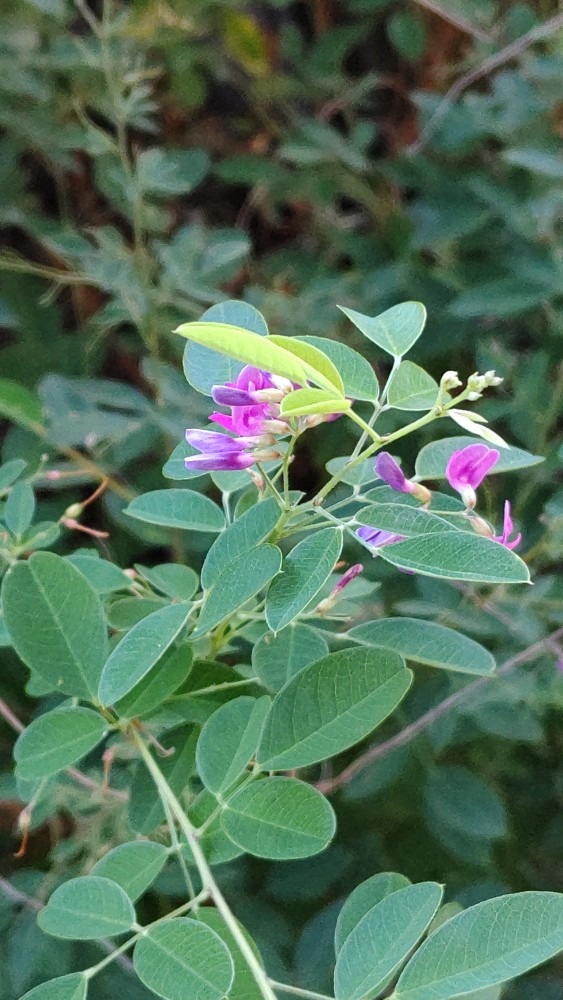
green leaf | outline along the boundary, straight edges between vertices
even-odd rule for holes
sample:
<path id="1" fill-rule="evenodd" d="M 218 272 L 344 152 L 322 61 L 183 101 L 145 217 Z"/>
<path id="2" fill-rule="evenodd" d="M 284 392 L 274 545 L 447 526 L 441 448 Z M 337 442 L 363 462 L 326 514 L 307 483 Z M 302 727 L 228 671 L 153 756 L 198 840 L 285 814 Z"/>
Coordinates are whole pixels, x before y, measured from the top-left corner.
<path id="1" fill-rule="evenodd" d="M 563 894 L 548 892 L 523 892 L 486 900 L 451 918 L 424 942 L 403 971 L 393 996 L 395 1000 L 444 1000 L 511 980 L 553 957 L 563 949 Z"/>
<path id="2" fill-rule="evenodd" d="M 339 914 L 336 925 L 334 942 L 336 955 L 340 952 L 347 938 L 361 920 L 377 904 L 392 893 L 411 884 L 406 877 L 397 873 L 384 872 L 376 874 L 356 887 L 346 900 Z"/>
<path id="3" fill-rule="evenodd" d="M 109 879 L 119 885 L 133 902 L 143 895 L 162 870 L 169 856 L 169 850 L 162 844 L 149 841 L 138 841 L 121 844 L 108 852 L 92 867 L 91 874 Z"/>
<path id="4" fill-rule="evenodd" d="M 0 415 L 4 418 L 25 428 L 36 432 L 42 426 L 42 411 L 40 402 L 32 392 L 15 381 L 0 378 Z"/>
<path id="5" fill-rule="evenodd" d="M 125 510 L 126 514 L 147 523 L 194 531 L 211 532 L 221 531 L 225 525 L 224 515 L 220 508 L 207 497 L 192 490 L 171 488 L 149 492 L 134 499 Z"/>
<path id="6" fill-rule="evenodd" d="M 271 631 L 276 632 L 284 628 L 302 612 L 313 600 L 322 588 L 339 558 L 342 547 L 342 532 L 337 528 L 328 527 L 306 538 L 295 546 L 283 561 L 282 573 L 272 584 L 268 592 L 265 611 L 266 621 Z"/>
<path id="7" fill-rule="evenodd" d="M 316 346 L 295 338 L 275 335 L 269 337 L 269 342 L 274 343 L 293 354 L 308 365 L 311 369 L 322 375 L 324 381 L 320 383 L 328 392 L 336 390 L 336 395 L 344 396 L 344 386 L 339 370 L 326 354 Z"/>
<path id="8" fill-rule="evenodd" d="M 366 337 L 378 346 L 395 357 L 401 357 L 406 354 L 418 339 L 423 331 L 426 321 L 426 310 L 422 303 L 412 301 L 408 301 L 392 307 L 375 318 L 368 317 L 354 310 L 339 306 L 341 310 Z"/>
<path id="9" fill-rule="evenodd" d="M 414 537 L 380 549 L 378 554 L 386 561 L 396 566 L 438 578 L 487 583 L 529 583 L 529 572 L 524 562 L 513 552 L 491 539 L 458 531 L 451 531 Z"/>
<path id="10" fill-rule="evenodd" d="M 185 458 L 198 454 L 197 450 L 191 446 L 183 439 L 174 449 L 167 460 L 162 469 L 162 473 L 163 477 L 177 482 L 195 479 L 201 479 L 209 473 L 199 470 L 187 469 L 185 465 Z"/>
<path id="11" fill-rule="evenodd" d="M 265 543 L 247 552 L 230 562 L 216 578 L 211 588 L 207 591 L 194 636 L 198 637 L 210 631 L 267 586 L 280 570 L 282 560 L 280 550 L 275 546 Z"/>
<path id="12" fill-rule="evenodd" d="M 27 463 L 22 459 L 13 459 L 0 466 L 0 492 L 4 492 L 21 474 L 25 470 Z"/>
<path id="13" fill-rule="evenodd" d="M 350 401 L 343 398 L 335 398 L 334 391 L 328 391 L 323 389 L 305 388 L 289 393 L 282 401 L 280 412 L 282 417 L 292 418 L 304 415 L 342 413 L 348 411 L 351 407 Z"/>
<path id="14" fill-rule="evenodd" d="M 4 619 L 16 651 L 25 664 L 53 685 L 54 689 L 66 694 L 96 701 L 99 680 L 107 654 L 107 635 L 103 612 L 99 599 L 80 572 L 63 558 L 54 554 L 40 552 L 31 556 L 29 560 L 12 566 L 4 578 L 2 590 L 2 604 Z"/>
<path id="15" fill-rule="evenodd" d="M 376 375 L 369 362 L 360 354 L 345 344 L 337 341 L 315 336 L 306 336 L 298 339 L 320 349 L 336 366 L 342 377 L 345 395 L 354 400 L 366 400 L 375 402 L 379 395 L 379 388 Z"/>
<path id="16" fill-rule="evenodd" d="M 495 660 L 489 652 L 478 643 L 455 630 L 436 623 L 406 617 L 402 618 L 374 620 L 355 627 L 348 633 L 350 637 L 371 645 L 394 650 L 406 659 L 436 667 L 458 672 L 482 675 L 491 675 L 496 668 Z"/>
<path id="17" fill-rule="evenodd" d="M 234 979 L 228 995 L 229 1000 L 262 1000 L 263 996 L 259 986 L 256 982 L 246 960 L 242 954 L 238 945 L 220 913 L 212 907 L 201 907 L 197 915 L 198 921 L 204 924 L 216 933 L 227 946 L 234 964 Z M 244 928 L 239 924 L 241 930 L 253 951 L 260 958 L 256 946 Z"/>
<path id="18" fill-rule="evenodd" d="M 270 705 L 270 700 L 267 696 L 257 700 L 244 696 L 235 699 L 220 707 L 206 722 L 199 737 L 196 754 L 197 769 L 203 783 L 217 795 L 226 791 L 243 772 L 256 750 L 266 714 Z"/>
<path id="19" fill-rule="evenodd" d="M 479 437 L 457 436 L 431 442 L 423 447 L 419 453 L 416 462 L 415 470 L 418 477 L 424 479 L 441 479 L 445 478 L 446 465 L 453 452 L 472 444 L 483 444 Z M 489 475 L 535 466 L 544 460 L 542 456 L 537 456 L 518 448 L 511 447 L 510 449 L 500 449 L 500 459 L 490 471 Z"/>
<path id="20" fill-rule="evenodd" d="M 212 385 L 235 381 L 242 367 L 241 363 L 200 344 L 188 341 L 185 348 L 183 362 L 185 378 L 196 390 L 205 395 L 211 395 Z M 217 322 L 248 330 L 260 336 L 267 336 L 268 328 L 263 315 L 248 303 L 231 300 L 210 307 L 203 315 L 200 322 Z"/>
<path id="21" fill-rule="evenodd" d="M 143 151 L 139 154 L 136 161 L 137 181 L 141 192 L 162 197 L 171 197 L 188 194 L 201 183 L 209 168 L 209 156 L 202 150 L 165 150 L 157 147 Z"/>
<path id="22" fill-rule="evenodd" d="M 271 497 L 256 504 L 225 528 L 213 543 L 206 556 L 201 573 L 201 582 L 204 589 L 209 590 L 229 564 L 266 540 L 276 526 L 280 518 L 280 508 L 275 498 Z"/>
<path id="23" fill-rule="evenodd" d="M 115 601 L 110 605 L 107 611 L 107 618 L 109 627 L 117 631 L 127 631 L 148 615 L 164 607 L 168 606 L 168 602 L 162 598 L 150 598 L 126 597 Z"/>
<path id="24" fill-rule="evenodd" d="M 424 56 L 426 45 L 426 34 L 423 22 L 409 11 L 398 11 L 389 18 L 386 26 L 389 39 L 399 55 L 411 62 L 417 62 Z"/>
<path id="25" fill-rule="evenodd" d="M 306 766 L 332 757 L 358 742 L 370 733 L 395 709 L 406 693 L 412 680 L 412 673 L 398 654 L 385 650 L 361 649 L 345 650 L 330 654 L 323 659 L 306 667 L 286 684 L 275 698 L 265 723 L 257 758 L 262 770 L 285 770 Z"/>
<path id="26" fill-rule="evenodd" d="M 48 712 L 34 720 L 20 735 L 15 745 L 14 756 L 17 763 L 17 776 L 25 780 L 35 780 L 54 774 L 75 763 L 92 750 L 100 742 L 107 730 L 109 724 L 97 713 L 84 707 L 65 706 Z"/>
<path id="27" fill-rule="evenodd" d="M 348 471 L 340 476 L 341 482 L 355 486 L 365 485 L 378 479 L 374 469 L 374 463 L 373 458 L 369 458 L 358 464 Z M 326 468 L 331 476 L 340 474 L 344 468 L 351 460 L 352 456 L 338 456 L 331 459 L 326 463 Z"/>
<path id="28" fill-rule="evenodd" d="M 367 508 L 363 508 L 357 512 L 356 519 L 358 523 L 402 535 L 408 537 L 429 534 L 433 535 L 452 531 L 452 526 L 449 522 L 420 506 L 417 507 L 398 503 L 379 503 Z"/>
<path id="29" fill-rule="evenodd" d="M 104 595 L 131 587 L 132 580 L 120 569 L 106 559 L 97 558 L 93 555 L 73 554 L 65 558 L 80 571 L 97 594 Z"/>
<path id="30" fill-rule="evenodd" d="M 190 726 L 181 726 L 164 735 L 160 740 L 161 745 L 167 750 L 173 751 L 169 756 L 163 757 L 156 754 L 155 759 L 164 777 L 175 795 L 181 795 L 188 783 L 195 766 L 195 753 L 197 734 Z M 143 763 L 139 761 L 132 784 L 128 808 L 128 817 L 131 828 L 137 833 L 144 835 L 152 833 L 157 826 L 164 822 L 165 816 L 158 791 L 151 776 Z"/>
<path id="31" fill-rule="evenodd" d="M 188 810 L 188 817 L 195 827 L 204 827 L 203 831 L 198 834 L 200 846 L 207 860 L 210 865 L 223 864 L 242 856 L 245 852 L 238 847 L 228 838 L 221 825 L 221 818 L 217 808 L 217 798 L 204 787 Z M 190 845 L 185 841 L 182 845 L 182 853 L 189 865 L 197 868 Z"/>
<path id="32" fill-rule="evenodd" d="M 20 538 L 32 523 L 35 511 L 35 497 L 33 489 L 28 483 L 20 482 L 13 487 L 6 501 L 3 515 L 4 523 L 13 536 Z"/>
<path id="33" fill-rule="evenodd" d="M 82 973 L 73 973 L 43 983 L 37 986 L 25 993 L 21 1000 L 86 1000 L 88 983 Z"/>
<path id="34" fill-rule="evenodd" d="M 321 852 L 327 847 L 334 835 L 336 827 L 336 818 L 328 801 L 312 786 L 293 778 L 273 777 L 258 781 L 244 788 L 229 799 L 222 816 L 223 827 L 229 838 L 245 851 L 255 856 L 277 860 L 304 858 Z"/>
<path id="35" fill-rule="evenodd" d="M 184 565 L 173 563 L 165 563 L 149 568 L 139 564 L 135 564 L 135 568 L 153 588 L 170 598 L 185 601 L 189 600 L 194 594 L 198 587 L 198 576 L 192 568 Z"/>
<path id="36" fill-rule="evenodd" d="M 554 180 L 563 180 L 563 160 L 560 155 L 535 148 L 514 148 L 504 150 L 501 155 L 506 162 Z"/>
<path id="37" fill-rule="evenodd" d="M 99 683 L 99 697 L 102 704 L 111 705 L 130 692 L 159 662 L 166 651 L 176 639 L 184 627 L 191 607 L 185 604 L 173 604 L 159 610 L 144 618 L 130 630 L 113 650 L 104 667 Z"/>
<path id="38" fill-rule="evenodd" d="M 252 666 L 262 684 L 269 690 L 278 691 L 292 677 L 311 663 L 320 659 L 329 652 L 327 642 L 319 632 L 309 626 L 298 623 L 294 623 L 276 635 L 267 632 L 254 646 L 252 652 Z"/>
<path id="39" fill-rule="evenodd" d="M 347 937 L 337 958 L 334 979 L 336 1000 L 360 1000 L 364 997 L 374 995 L 381 990 L 404 961 L 420 939 L 440 906 L 443 890 L 439 884 L 432 882 L 422 882 L 399 889 L 382 899 L 359 921 Z"/>
<path id="40" fill-rule="evenodd" d="M 441 826 L 446 826 L 467 837 L 474 837 L 493 841 L 507 835 L 507 816 L 502 800 L 493 788 L 478 775 L 461 766 L 452 765 L 433 769 L 428 775 L 424 791 L 424 803 L 427 814 L 431 816 L 433 830 L 439 830 Z"/>
<path id="41" fill-rule="evenodd" d="M 430 410 L 435 404 L 439 394 L 439 386 L 431 376 L 419 366 L 409 361 L 402 361 L 394 375 L 389 386 L 388 399 L 390 405 L 396 409 L 410 411 Z"/>
<path id="42" fill-rule="evenodd" d="M 183 917 L 152 924 L 136 945 L 133 959 L 136 973 L 143 984 L 166 1000 L 211 1000 L 222 1000 L 229 992 L 234 976 L 233 962 L 229 951 L 219 936 L 201 922 Z"/>
<path id="43" fill-rule="evenodd" d="M 120 718 L 133 719 L 149 715 L 153 712 L 180 687 L 189 675 L 192 663 L 192 654 L 191 647 L 185 643 L 174 648 L 169 648 L 159 660 L 157 670 L 152 670 L 123 697 L 117 700 L 114 707 L 117 714 Z"/>
<path id="44" fill-rule="evenodd" d="M 43 931 L 55 937 L 78 940 L 88 940 L 103 937 L 111 937 L 129 931 L 135 922 L 135 911 L 129 898 L 121 887 L 109 879 L 97 876 L 85 876 L 71 879 L 60 886 L 53 892 L 46 906 L 38 915 L 38 924 Z"/>

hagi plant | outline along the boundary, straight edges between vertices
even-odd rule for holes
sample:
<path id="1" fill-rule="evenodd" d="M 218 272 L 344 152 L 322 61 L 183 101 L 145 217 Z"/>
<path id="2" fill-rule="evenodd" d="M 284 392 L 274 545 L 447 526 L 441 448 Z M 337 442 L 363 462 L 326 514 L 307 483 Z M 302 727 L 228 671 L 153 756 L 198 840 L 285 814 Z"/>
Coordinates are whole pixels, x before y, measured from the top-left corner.
<path id="1" fill-rule="evenodd" d="M 28 688 L 40 701 L 41 712 L 20 734 L 15 749 L 18 794 L 28 804 L 20 816 L 21 853 L 35 817 L 75 784 L 91 793 L 91 823 L 111 830 L 112 848 L 101 853 L 88 872 L 59 882 L 37 917 L 42 932 L 67 941 L 100 941 L 106 953 L 80 970 L 50 979 L 25 994 L 26 1000 L 84 1000 L 111 963 L 124 962 L 150 993 L 171 1000 L 274 1000 L 284 994 L 327 1000 L 319 991 L 278 981 L 237 917 L 237 881 L 223 885 L 222 865 L 242 856 L 283 861 L 311 858 L 324 852 L 336 834 L 336 813 L 327 797 L 379 753 L 362 744 L 401 704 L 415 680 L 409 663 L 477 678 L 450 697 L 453 705 L 493 678 L 497 664 L 487 649 L 461 632 L 418 617 L 372 615 L 378 569 L 485 588 L 530 583 L 508 501 L 491 521 L 480 511 L 480 491 L 487 475 L 535 464 L 536 457 L 508 446 L 470 405 L 502 381 L 492 370 L 463 379 L 450 370 L 438 382 L 405 356 L 424 330 L 426 311 L 418 302 L 403 303 L 374 318 L 344 310 L 357 329 L 393 361 L 381 388 L 367 359 L 345 344 L 321 338 L 270 335 L 262 315 L 246 303 L 226 302 L 175 331 L 187 340 L 183 370 L 194 388 L 215 402 L 211 428 L 189 428 L 163 469 L 178 485 L 137 495 L 125 509 L 129 519 L 175 532 L 200 532 L 207 541 L 200 572 L 180 561 L 122 569 L 87 548 L 66 556 L 38 550 L 54 545 L 60 530 L 80 530 L 85 503 L 72 504 L 56 522 L 34 525 L 35 493 L 22 463 L 9 462 L 0 469 L 3 639 L 31 672 Z M 444 899 L 445 886 L 436 881 L 410 882 L 403 874 L 375 870 L 343 902 L 335 925 L 335 1000 L 361 1000 L 384 995 L 397 1000 L 448 1000 L 459 995 L 495 999 L 505 983 L 563 950 L 563 896 L 548 890 L 501 894 L 463 909 Z M 353 452 L 328 461 L 329 478 L 310 496 L 292 483 L 292 463 L 303 436 L 337 420 L 351 420 L 358 430 Z M 142 897 L 167 872 L 182 885 L 178 906 L 151 914 Z M 400 466 L 401 439 L 429 424 L 439 433 L 419 451 L 413 472 Z M 178 484 L 212 474 L 212 494 Z M 388 741 L 399 746 L 415 735 L 416 723 L 400 730 Z M 441 437 L 443 421 L 452 421 L 469 434 Z M 541 643 L 503 664 L 501 674 L 542 647 Z"/>

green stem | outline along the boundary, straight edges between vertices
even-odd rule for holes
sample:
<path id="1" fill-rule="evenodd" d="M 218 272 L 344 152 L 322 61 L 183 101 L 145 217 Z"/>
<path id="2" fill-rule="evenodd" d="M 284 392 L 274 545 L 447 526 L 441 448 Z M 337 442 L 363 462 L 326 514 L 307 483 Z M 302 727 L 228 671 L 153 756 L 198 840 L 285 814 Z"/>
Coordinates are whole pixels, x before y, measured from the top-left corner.
<path id="1" fill-rule="evenodd" d="M 207 891 L 226 924 L 247 964 L 249 969 L 259 988 L 264 1000 L 277 1000 L 262 965 L 247 940 L 214 879 L 213 875 L 200 845 L 197 830 L 192 826 L 179 801 L 172 791 L 139 734 L 134 731 L 133 738 L 160 794 L 165 797 L 190 847 L 203 884 L 203 889 Z"/>
<path id="2" fill-rule="evenodd" d="M 277 982 L 270 979 L 269 981 L 272 987 L 282 992 L 306 999 L 307 1000 L 333 1000 L 333 998 L 327 995 L 312 991 Z"/>

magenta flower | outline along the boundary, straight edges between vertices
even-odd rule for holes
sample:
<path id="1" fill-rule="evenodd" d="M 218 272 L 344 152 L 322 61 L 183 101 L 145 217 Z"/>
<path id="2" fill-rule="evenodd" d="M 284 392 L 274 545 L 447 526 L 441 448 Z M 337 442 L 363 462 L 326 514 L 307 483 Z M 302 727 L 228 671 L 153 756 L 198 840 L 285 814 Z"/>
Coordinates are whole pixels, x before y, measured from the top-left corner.
<path id="1" fill-rule="evenodd" d="M 272 421 L 279 421 L 279 403 L 287 390 L 292 387 L 289 382 L 281 389 L 270 374 L 252 366 L 245 366 L 238 376 L 236 382 L 213 386 L 212 395 L 215 402 L 231 407 L 231 416 L 215 412 L 211 414 L 210 419 L 232 433 L 243 435 L 258 435 L 273 430 L 268 424 Z M 282 433 L 289 429 L 284 421 Z"/>
<path id="2" fill-rule="evenodd" d="M 503 533 L 498 536 L 492 536 L 494 540 L 511 550 L 515 549 L 521 542 L 522 535 L 519 532 L 514 539 L 510 540 L 510 536 L 514 530 L 513 522 L 511 516 L 511 508 L 510 501 L 506 500 L 504 506 Z"/>
<path id="3" fill-rule="evenodd" d="M 404 536 L 368 526 L 363 525 L 354 532 L 361 540 L 365 542 L 370 549 L 375 550 L 383 546 L 404 540 Z"/>
<path id="4" fill-rule="evenodd" d="M 364 568 L 362 564 L 354 564 L 344 573 L 334 588 L 333 595 L 336 596 L 358 576 L 362 573 Z"/>
<path id="5" fill-rule="evenodd" d="M 499 459 L 500 453 L 484 444 L 473 444 L 454 452 L 448 462 L 446 469 L 446 478 L 453 489 L 459 492 L 467 508 L 474 508 L 476 503 L 476 490 L 487 474 Z"/>
<path id="6" fill-rule="evenodd" d="M 192 429 L 186 431 L 186 439 L 195 448 L 202 453 L 198 456 L 192 456 L 185 459 L 185 465 L 187 469 L 205 471 L 238 470 L 247 468 L 255 463 L 257 457 L 250 451 L 255 441 L 251 438 L 232 438 L 227 435 L 212 431 Z"/>
<path id="7" fill-rule="evenodd" d="M 374 468 L 375 472 L 385 483 L 398 492 L 407 493 L 415 496 L 423 502 L 428 503 L 431 498 L 431 493 L 427 488 L 408 479 L 404 474 L 395 459 L 387 452 L 382 452 L 377 457 L 375 461 Z"/>

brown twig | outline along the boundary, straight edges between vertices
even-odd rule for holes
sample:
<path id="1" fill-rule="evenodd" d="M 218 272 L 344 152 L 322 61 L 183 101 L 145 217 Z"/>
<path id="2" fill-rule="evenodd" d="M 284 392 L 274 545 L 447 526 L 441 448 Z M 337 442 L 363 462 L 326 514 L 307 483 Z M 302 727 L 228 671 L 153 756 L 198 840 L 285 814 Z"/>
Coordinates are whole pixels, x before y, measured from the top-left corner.
<path id="1" fill-rule="evenodd" d="M 489 42 L 492 40 L 488 33 L 457 13 L 443 8 L 432 0 L 413 0 L 414 3 L 457 28 L 461 31 L 472 36 L 480 41 Z"/>
<path id="2" fill-rule="evenodd" d="M 520 55 L 533 44 L 546 38 L 563 28 L 563 12 L 551 18 L 542 24 L 535 27 L 498 52 L 490 56 L 479 65 L 461 76 L 449 89 L 440 103 L 416 142 L 409 147 L 408 152 L 412 155 L 419 153 L 426 145 L 446 113 L 462 93 L 476 82 L 490 74 L 514 58 Z"/>
<path id="3" fill-rule="evenodd" d="M 316 787 L 325 794 L 331 794 L 339 788 L 346 784 L 357 774 L 375 761 L 381 759 L 394 750 L 408 744 L 417 736 L 454 707 L 474 696 L 492 680 L 508 674 L 516 667 L 532 659 L 544 649 L 549 648 L 563 638 L 563 626 L 547 637 L 533 644 L 523 651 L 510 658 L 492 675 L 479 678 L 454 693 L 436 705 L 396 735 L 370 748 L 335 777 L 317 783 Z"/>

